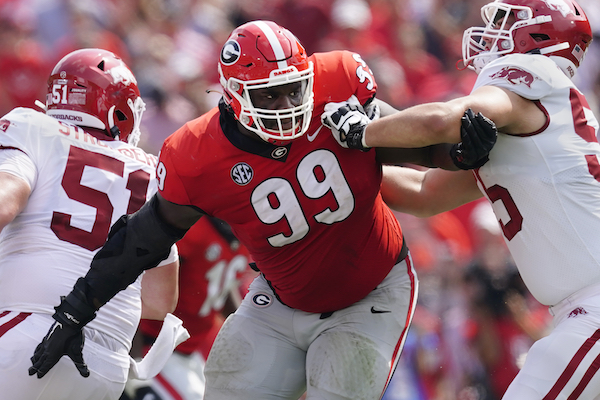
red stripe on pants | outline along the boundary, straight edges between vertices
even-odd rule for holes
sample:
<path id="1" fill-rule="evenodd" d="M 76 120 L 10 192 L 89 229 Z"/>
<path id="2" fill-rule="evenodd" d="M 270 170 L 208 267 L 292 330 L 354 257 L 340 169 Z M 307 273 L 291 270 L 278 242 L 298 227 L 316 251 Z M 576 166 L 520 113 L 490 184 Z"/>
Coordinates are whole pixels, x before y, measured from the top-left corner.
<path id="1" fill-rule="evenodd" d="M 411 292 L 409 306 L 405 326 L 397 343 L 393 354 L 391 366 L 386 383 L 380 396 L 380 400 L 383 397 L 392 378 L 397 365 L 397 361 L 400 356 L 401 351 L 404 345 L 408 330 L 412 321 L 413 310 L 416 304 L 415 297 L 416 278 L 413 272 L 412 261 L 411 257 L 406 256 L 404 260 L 407 264 L 407 272 L 410 278 L 411 284 Z"/>
<path id="2" fill-rule="evenodd" d="M 564 388 L 573 375 L 575 371 L 583 359 L 591 349 L 596 342 L 600 339 L 600 328 L 590 337 L 584 343 L 578 350 L 552 388 L 542 400 L 554 400 Z M 598 356 L 591 365 L 574 391 L 568 398 L 568 400 L 574 400 L 578 398 L 600 366 L 600 356 Z"/>
<path id="3" fill-rule="evenodd" d="M 172 397 L 177 400 L 183 400 L 183 398 L 173 386 L 159 373 L 155 378 Z"/>
<path id="4" fill-rule="evenodd" d="M 19 313 L 16 317 L 10 320 L 4 324 L 0 326 L 0 337 L 1 337 L 9 330 L 21 322 L 27 317 L 32 314 L 30 313 Z M 5 312 L 0 315 L 0 317 L 4 316 L 8 314 L 8 312 Z"/>

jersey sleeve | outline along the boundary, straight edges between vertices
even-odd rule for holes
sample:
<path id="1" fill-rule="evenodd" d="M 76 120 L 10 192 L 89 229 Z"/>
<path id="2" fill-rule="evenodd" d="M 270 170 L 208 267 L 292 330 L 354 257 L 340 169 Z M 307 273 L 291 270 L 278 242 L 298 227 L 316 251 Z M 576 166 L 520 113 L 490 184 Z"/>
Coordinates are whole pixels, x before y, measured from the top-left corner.
<path id="1" fill-rule="evenodd" d="M 46 146 L 41 138 L 40 131 L 44 125 L 43 119 L 46 118 L 44 114 L 28 108 L 15 108 L 0 119 L 0 151 L 1 155 L 0 164 L 0 170 L 10 173 L 23 179 L 28 182 L 31 188 L 34 187 L 39 173 L 38 168 L 41 156 Z"/>
<path id="2" fill-rule="evenodd" d="M 179 258 L 178 248 L 176 244 L 173 244 L 170 251 L 169 256 L 158 264 L 158 268 L 165 265 L 170 264 L 178 260 Z"/>
<path id="3" fill-rule="evenodd" d="M 0 121 L 0 148 L 5 149 L 17 149 L 32 157 L 32 153 L 35 149 L 30 140 L 31 131 L 36 130 L 36 117 L 33 110 L 22 108 L 17 108 L 5 115 Z"/>
<path id="4" fill-rule="evenodd" d="M 192 203 L 187 193 L 184 183 L 179 174 L 180 167 L 177 163 L 181 162 L 181 158 L 177 156 L 177 149 L 180 145 L 177 134 L 179 131 L 164 141 L 163 146 L 159 154 L 159 158 L 156 175 L 158 182 L 158 191 L 162 197 L 171 202 L 182 205 L 189 205 Z"/>
<path id="5" fill-rule="evenodd" d="M 473 90 L 483 86 L 494 86 L 503 88 L 515 93 L 529 100 L 538 100 L 546 96 L 551 92 L 553 87 L 553 73 L 562 73 L 548 57 L 543 56 L 516 54 L 512 54 L 495 60 L 489 64 L 481 71 L 473 88 Z"/>
<path id="6" fill-rule="evenodd" d="M 325 104 L 333 102 L 342 102 L 354 95 L 358 98 L 359 102 L 363 105 L 376 96 L 377 89 L 377 85 L 372 72 L 366 63 L 359 54 L 348 51 L 333 51 L 325 53 L 317 53 L 310 57 L 315 65 L 315 87 L 320 88 L 315 93 L 315 104 Z"/>
<path id="7" fill-rule="evenodd" d="M 7 148 L 9 149 L 0 149 L 0 172 L 5 172 L 20 178 L 27 182 L 31 190 L 34 187 L 37 180 L 37 168 L 31 159 L 22 150 Z"/>

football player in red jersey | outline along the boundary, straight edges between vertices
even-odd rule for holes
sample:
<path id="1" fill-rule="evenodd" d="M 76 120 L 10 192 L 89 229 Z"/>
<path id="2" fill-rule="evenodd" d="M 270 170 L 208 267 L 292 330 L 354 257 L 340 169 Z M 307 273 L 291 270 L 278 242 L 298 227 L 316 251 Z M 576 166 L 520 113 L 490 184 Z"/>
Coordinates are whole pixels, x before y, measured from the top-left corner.
<path id="1" fill-rule="evenodd" d="M 179 345 L 158 375 L 150 381 L 131 380 L 126 391 L 132 399 L 146 399 L 149 393 L 163 400 L 198 400 L 203 398 L 204 388 L 204 365 L 213 342 L 226 316 L 236 310 L 250 282 L 257 273 L 249 268 L 250 259 L 247 251 L 234 236 L 229 226 L 222 221 L 208 216 L 199 220 L 177 244 L 180 258 L 180 272 L 179 301 L 173 314 L 182 320 L 190 335 L 189 339 Z M 139 323 L 138 334 L 142 339 L 144 350 L 155 341 L 161 327 L 160 321 L 144 320 Z"/>
<path id="2" fill-rule="evenodd" d="M 67 312 L 81 320 L 90 319 L 89 308 L 98 308 L 134 276 L 164 257 L 164 246 L 178 240 L 204 214 L 225 220 L 248 250 L 261 273 L 252 283 L 241 305 L 225 322 L 213 344 L 205 369 L 207 399 L 297 399 L 306 390 L 308 399 L 377 399 L 382 395 L 394 371 L 414 310 L 418 284 L 400 225 L 381 198 L 382 162 L 407 161 L 450 168 L 471 168 L 483 163 L 495 141 L 496 129 L 481 116 L 473 117 L 474 124 L 426 142 L 413 135 L 420 148 L 362 152 L 342 147 L 319 118 L 328 103 L 344 103 L 347 112 L 332 122 L 338 126 L 354 126 L 367 116 L 359 111 L 365 108 L 370 116 L 376 115 L 376 82 L 361 56 L 345 51 L 308 55 L 292 33 L 270 21 L 253 21 L 236 28 L 223 46 L 218 65 L 224 94 L 219 106 L 180 128 L 164 142 L 156 169 L 160 193 L 149 204 L 113 228 L 110 239 L 92 263 L 91 271 L 77 283 L 69 302 L 57 308 L 58 315 Z M 75 322 L 49 334 L 33 365 L 46 372 L 63 353 L 65 344 L 80 336 L 81 323 Z M 392 107 L 381 106 L 384 114 Z"/>

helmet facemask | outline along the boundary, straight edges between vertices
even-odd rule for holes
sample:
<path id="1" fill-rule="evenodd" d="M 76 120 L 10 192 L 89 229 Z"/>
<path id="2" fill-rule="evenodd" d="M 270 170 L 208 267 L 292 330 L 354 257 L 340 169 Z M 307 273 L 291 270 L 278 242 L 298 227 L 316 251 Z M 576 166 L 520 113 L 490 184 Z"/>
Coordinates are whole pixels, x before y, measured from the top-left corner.
<path id="1" fill-rule="evenodd" d="M 500 3 L 491 3 L 481 7 L 481 16 L 486 25 L 485 27 L 471 27 L 464 32 L 462 45 L 463 49 L 463 59 L 464 65 L 478 73 L 488 63 L 500 56 L 514 52 L 515 48 L 513 33 L 514 30 L 527 26 L 551 21 L 551 16 L 540 16 L 534 20 L 532 10 L 528 7 L 511 5 Z"/>
<path id="2" fill-rule="evenodd" d="M 270 143 L 280 145 L 300 137 L 308 130 L 311 120 L 314 101 L 313 93 L 314 73 L 313 63 L 309 61 L 305 50 L 296 37 L 286 29 L 271 21 L 258 20 L 246 23 L 234 30 L 221 50 L 218 67 L 220 82 L 224 90 L 224 100 L 231 108 L 236 119 L 244 128 Z"/>
<path id="3" fill-rule="evenodd" d="M 133 115 L 133 127 L 131 132 L 127 137 L 127 143 L 137 147 L 141 136 L 141 132 L 140 128 L 143 114 L 146 108 L 145 104 L 141 97 L 137 97 L 134 101 L 127 99 L 127 104 L 131 110 Z M 111 123 L 111 118 L 110 117 L 111 113 L 109 111 L 109 123 Z"/>
<path id="4" fill-rule="evenodd" d="M 238 101 L 241 107 L 239 113 L 238 121 L 247 129 L 255 133 L 265 141 L 274 142 L 293 140 L 303 135 L 308 129 L 311 119 L 314 100 L 313 87 L 313 74 L 312 62 L 307 70 L 300 72 L 294 67 L 287 67 L 284 74 L 278 74 L 278 70 L 272 71 L 269 79 L 260 79 L 248 81 L 243 81 L 232 77 L 224 84 L 228 93 Z M 252 91 L 263 89 L 268 89 L 300 82 L 300 100 L 298 106 L 282 109 L 270 109 L 257 107 L 252 100 Z"/>

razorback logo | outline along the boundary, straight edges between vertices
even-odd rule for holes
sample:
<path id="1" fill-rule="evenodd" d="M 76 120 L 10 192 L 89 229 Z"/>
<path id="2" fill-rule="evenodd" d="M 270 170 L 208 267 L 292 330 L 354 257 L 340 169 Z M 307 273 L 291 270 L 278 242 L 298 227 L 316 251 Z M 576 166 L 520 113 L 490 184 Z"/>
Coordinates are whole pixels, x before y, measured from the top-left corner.
<path id="1" fill-rule="evenodd" d="M 11 124 L 11 123 L 9 120 L 3 119 L 1 120 L 0 121 L 0 130 L 4 132 L 8 129 Z"/>
<path id="2" fill-rule="evenodd" d="M 133 74 L 124 64 L 120 64 L 104 72 L 108 74 L 112 77 L 114 83 L 123 83 L 124 85 L 128 85 L 132 83 L 137 85 L 137 82 Z"/>
<path id="3" fill-rule="evenodd" d="M 574 14 L 575 16 L 575 13 L 564 0 L 543 0 L 547 5 L 549 9 L 556 11 L 559 11 L 565 18 L 570 14 Z"/>
<path id="4" fill-rule="evenodd" d="M 583 315 L 587 314 L 587 311 L 583 308 L 581 307 L 577 307 L 569 313 L 568 318 L 570 318 L 575 317 L 579 315 Z"/>
<path id="5" fill-rule="evenodd" d="M 521 84 L 525 84 L 530 88 L 533 82 L 538 78 L 533 76 L 532 74 L 520 68 L 516 67 L 505 67 L 498 71 L 489 77 L 493 79 L 499 78 L 503 78 L 512 84 L 516 85 Z"/>

